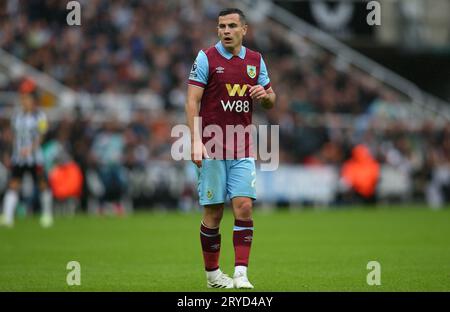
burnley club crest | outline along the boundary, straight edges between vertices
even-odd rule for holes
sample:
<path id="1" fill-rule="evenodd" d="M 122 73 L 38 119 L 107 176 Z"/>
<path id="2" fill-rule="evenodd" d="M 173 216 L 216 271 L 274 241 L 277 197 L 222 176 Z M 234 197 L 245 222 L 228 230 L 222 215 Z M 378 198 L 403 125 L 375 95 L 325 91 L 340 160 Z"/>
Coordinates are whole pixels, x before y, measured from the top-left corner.
<path id="1" fill-rule="evenodd" d="M 256 66 L 251 65 L 247 65 L 247 73 L 249 77 L 253 79 L 254 78 L 256 77 Z"/>

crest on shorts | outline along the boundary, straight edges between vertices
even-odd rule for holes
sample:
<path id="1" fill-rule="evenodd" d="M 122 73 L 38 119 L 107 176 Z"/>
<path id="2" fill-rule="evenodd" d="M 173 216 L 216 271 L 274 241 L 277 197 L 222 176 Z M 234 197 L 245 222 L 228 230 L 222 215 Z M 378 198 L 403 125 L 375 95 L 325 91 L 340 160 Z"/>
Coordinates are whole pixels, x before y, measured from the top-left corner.
<path id="1" fill-rule="evenodd" d="M 253 79 L 254 78 L 256 77 L 256 66 L 251 65 L 247 65 L 247 73 L 249 77 Z"/>
<path id="2" fill-rule="evenodd" d="M 208 199 L 212 199 L 213 195 L 213 192 L 210 190 L 208 190 L 207 193 L 207 197 Z"/>

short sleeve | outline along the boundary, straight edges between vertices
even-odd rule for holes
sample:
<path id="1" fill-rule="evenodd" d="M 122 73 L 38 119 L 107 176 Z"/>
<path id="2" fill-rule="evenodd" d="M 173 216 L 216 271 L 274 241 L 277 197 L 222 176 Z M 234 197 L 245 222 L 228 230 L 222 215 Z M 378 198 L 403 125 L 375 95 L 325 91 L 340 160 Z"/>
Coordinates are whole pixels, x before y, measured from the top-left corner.
<path id="1" fill-rule="evenodd" d="M 266 65 L 261 55 L 260 68 L 260 72 L 258 78 L 258 84 L 264 87 L 264 89 L 266 89 L 270 88 L 270 80 L 268 74 Z"/>
<path id="2" fill-rule="evenodd" d="M 194 85 L 201 87 L 205 87 L 207 85 L 209 68 L 208 59 L 206 55 L 202 50 L 198 54 L 196 59 L 193 64 L 189 75 L 189 79 L 188 83 Z"/>

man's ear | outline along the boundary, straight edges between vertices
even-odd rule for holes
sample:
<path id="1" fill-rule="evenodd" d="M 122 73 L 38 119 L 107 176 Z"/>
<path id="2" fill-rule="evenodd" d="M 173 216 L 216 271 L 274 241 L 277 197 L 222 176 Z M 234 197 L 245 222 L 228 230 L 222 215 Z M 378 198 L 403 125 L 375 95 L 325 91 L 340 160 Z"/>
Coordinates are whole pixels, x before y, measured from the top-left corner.
<path id="1" fill-rule="evenodd" d="M 245 36 L 247 32 L 248 26 L 246 23 L 243 27 L 243 35 Z"/>

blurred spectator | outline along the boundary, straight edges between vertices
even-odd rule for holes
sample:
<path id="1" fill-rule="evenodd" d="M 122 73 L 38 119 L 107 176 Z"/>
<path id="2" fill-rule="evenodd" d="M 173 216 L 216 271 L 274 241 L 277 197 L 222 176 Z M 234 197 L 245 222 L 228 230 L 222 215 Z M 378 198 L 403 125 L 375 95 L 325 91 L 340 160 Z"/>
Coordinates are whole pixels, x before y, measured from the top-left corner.
<path id="1" fill-rule="evenodd" d="M 376 203 L 376 189 L 380 174 L 380 165 L 371 155 L 369 149 L 363 145 L 358 145 L 353 148 L 351 158 L 344 162 L 341 171 L 341 183 L 344 195 L 343 195 L 344 202 L 369 203 Z"/>
<path id="2" fill-rule="evenodd" d="M 121 128 L 117 121 L 110 119 L 95 137 L 91 149 L 97 173 L 104 188 L 104 192 L 100 199 L 100 212 L 114 212 L 118 214 L 123 214 L 125 210 L 124 198 L 127 194 L 127 175 L 123 165 L 124 145 L 124 139 Z"/>
<path id="3" fill-rule="evenodd" d="M 56 165 L 49 171 L 49 182 L 55 201 L 54 200 L 55 210 L 63 213 L 73 215 L 77 207 L 79 207 L 79 202 L 82 194 L 83 176 L 79 167 L 70 157 L 65 151 L 61 151 L 56 159 Z"/>
<path id="4" fill-rule="evenodd" d="M 432 151 L 430 151 L 431 162 L 435 165 L 432 166 L 431 177 L 430 181 L 426 188 L 426 196 L 428 204 L 433 208 L 437 209 L 443 207 L 445 203 L 450 203 L 450 123 L 448 123 L 444 129 L 437 135 L 437 141 L 442 143 L 439 145 L 434 146 Z"/>

